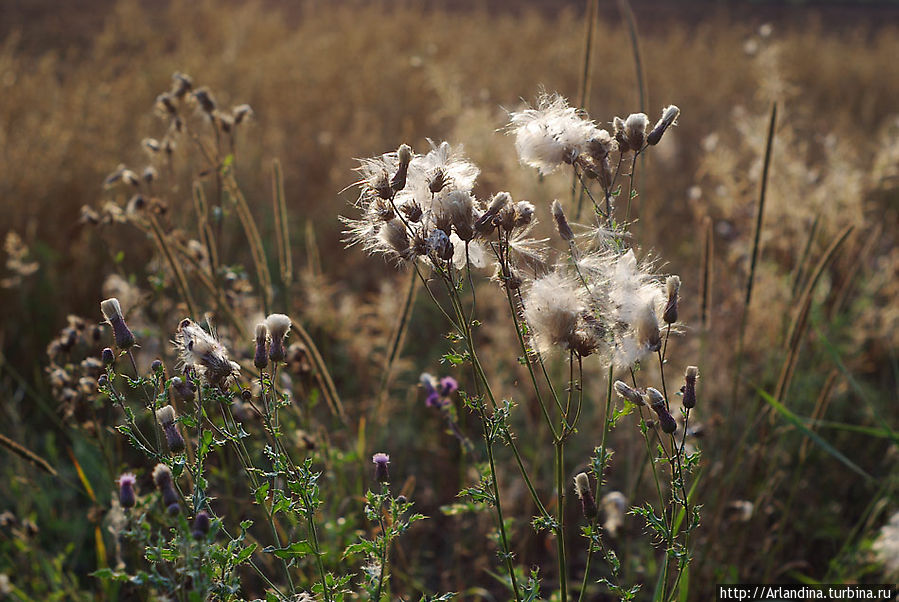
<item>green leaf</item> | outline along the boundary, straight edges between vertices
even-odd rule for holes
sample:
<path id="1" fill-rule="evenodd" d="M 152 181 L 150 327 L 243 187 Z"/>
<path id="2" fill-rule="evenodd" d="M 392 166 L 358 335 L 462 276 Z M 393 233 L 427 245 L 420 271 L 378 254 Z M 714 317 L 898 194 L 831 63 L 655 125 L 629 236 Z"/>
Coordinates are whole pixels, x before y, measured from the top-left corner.
<path id="1" fill-rule="evenodd" d="M 256 549 L 258 544 L 252 543 L 247 547 L 242 549 L 234 558 L 233 564 L 237 565 L 241 564 L 247 561 Z"/>
<path id="2" fill-rule="evenodd" d="M 272 553 L 279 558 L 284 559 L 288 559 L 301 558 L 314 553 L 312 546 L 306 541 L 305 540 L 292 543 L 286 547 L 282 548 L 276 548 L 271 546 L 266 547 L 263 551 L 268 553 Z"/>
<path id="3" fill-rule="evenodd" d="M 262 505 L 269 491 L 270 483 L 266 482 L 261 485 L 256 489 L 255 494 L 255 499 L 257 504 Z"/>
<path id="4" fill-rule="evenodd" d="M 756 387 L 758 392 L 766 402 L 779 412 L 787 421 L 791 423 L 825 451 L 854 472 L 868 480 L 874 480 L 873 477 L 849 459 L 843 454 L 806 426 L 801 419 L 768 393 Z"/>

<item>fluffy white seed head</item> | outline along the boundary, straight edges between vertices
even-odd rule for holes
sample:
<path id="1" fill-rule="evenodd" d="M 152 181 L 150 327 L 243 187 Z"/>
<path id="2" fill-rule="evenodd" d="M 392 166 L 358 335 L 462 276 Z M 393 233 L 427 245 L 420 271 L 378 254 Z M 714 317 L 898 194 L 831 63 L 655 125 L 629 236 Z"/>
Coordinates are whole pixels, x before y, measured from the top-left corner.
<path id="1" fill-rule="evenodd" d="M 586 308 L 582 295 L 582 288 L 570 277 L 558 272 L 552 272 L 534 281 L 526 296 L 524 316 L 531 329 L 534 347 L 541 353 L 547 353 L 560 346 L 566 346 L 574 334 L 578 324 L 578 317 Z"/>
<path id="2" fill-rule="evenodd" d="M 179 352 L 181 363 L 186 366 L 192 366 L 209 384 L 223 388 L 232 377 L 239 373 L 240 367 L 237 363 L 230 361 L 227 351 L 223 345 L 190 319 L 184 319 L 180 324 L 174 342 Z"/>
<path id="3" fill-rule="evenodd" d="M 649 119 L 647 115 L 643 113 L 635 113 L 628 116 L 625 122 L 625 133 L 630 147 L 635 150 L 641 149 L 646 137 L 646 132 L 649 125 Z"/>
<path id="4" fill-rule="evenodd" d="M 288 335 L 291 325 L 291 320 L 286 314 L 270 314 L 265 320 L 265 324 L 272 339 L 275 340 L 281 340 Z M 257 337 L 258 335 L 258 326 L 257 328 Z"/>
<path id="5" fill-rule="evenodd" d="M 538 100 L 538 108 L 510 113 L 509 131 L 515 135 L 515 145 L 522 163 L 536 168 L 544 175 L 552 172 L 565 163 L 572 163 L 585 148 L 588 141 L 596 135 L 598 129 L 594 123 L 586 118 L 576 109 L 569 106 L 566 99 L 557 94 L 550 95 L 544 94 Z"/>
<path id="6" fill-rule="evenodd" d="M 610 267 L 607 287 L 608 301 L 612 308 L 612 316 L 619 327 L 616 332 L 616 364 L 620 367 L 630 367 L 651 352 L 657 351 L 661 343 L 659 332 L 657 312 L 664 305 L 665 299 L 662 284 L 650 275 L 647 270 L 639 265 L 632 249 L 618 257 Z"/>
<path id="7" fill-rule="evenodd" d="M 101 301 L 101 310 L 105 318 L 110 322 L 116 319 L 123 320 L 123 314 L 118 298 L 110 298 L 105 300 Z"/>
<path id="8" fill-rule="evenodd" d="M 620 491 L 614 491 L 605 495 L 601 501 L 601 505 L 605 519 L 603 522 L 603 529 L 613 536 L 616 536 L 618 530 L 623 524 L 625 518 L 627 502 L 625 497 Z"/>
<path id="9" fill-rule="evenodd" d="M 167 405 L 155 411 L 157 420 L 164 428 L 175 423 L 176 415 L 174 408 L 171 405 Z"/>
<path id="10" fill-rule="evenodd" d="M 585 495 L 592 495 L 589 477 L 585 472 L 579 472 L 575 478 L 575 489 L 579 499 L 584 499 Z"/>

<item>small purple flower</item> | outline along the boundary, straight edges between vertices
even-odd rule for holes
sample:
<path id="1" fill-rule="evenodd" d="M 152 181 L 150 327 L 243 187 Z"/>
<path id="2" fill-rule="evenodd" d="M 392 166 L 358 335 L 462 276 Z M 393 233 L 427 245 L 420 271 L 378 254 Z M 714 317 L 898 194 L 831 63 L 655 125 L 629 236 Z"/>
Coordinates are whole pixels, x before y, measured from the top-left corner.
<path id="1" fill-rule="evenodd" d="M 390 463 L 390 458 L 388 454 L 379 451 L 372 456 L 372 461 L 376 467 L 376 480 L 380 482 L 389 482 L 388 464 Z"/>
<path id="2" fill-rule="evenodd" d="M 458 383 L 453 377 L 447 376 L 440 379 L 441 393 L 444 397 L 449 395 L 458 389 Z"/>
<path id="3" fill-rule="evenodd" d="M 451 403 L 449 396 L 451 393 L 458 389 L 458 382 L 453 378 L 448 376 L 443 378 L 438 382 L 436 378 L 427 373 L 423 373 L 420 378 L 421 383 L 427 393 L 426 402 L 427 407 L 432 407 L 443 408 Z"/>
<path id="4" fill-rule="evenodd" d="M 130 473 L 124 473 L 119 477 L 118 482 L 120 487 L 119 496 L 119 500 L 122 507 L 127 508 L 131 508 L 135 506 L 136 498 L 134 487 L 136 483 L 136 478 L 134 474 Z"/>
<path id="5" fill-rule="evenodd" d="M 195 539 L 199 540 L 204 538 L 209 533 L 210 527 L 210 517 L 208 513 L 204 511 L 200 511 L 196 516 L 192 526 L 192 534 Z"/>

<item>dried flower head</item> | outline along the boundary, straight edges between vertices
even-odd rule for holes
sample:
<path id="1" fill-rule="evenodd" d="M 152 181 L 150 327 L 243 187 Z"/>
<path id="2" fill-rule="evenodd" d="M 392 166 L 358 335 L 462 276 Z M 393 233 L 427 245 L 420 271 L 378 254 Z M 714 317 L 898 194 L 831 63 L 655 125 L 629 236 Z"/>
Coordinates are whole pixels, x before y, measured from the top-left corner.
<path id="1" fill-rule="evenodd" d="M 554 200 L 552 204 L 552 212 L 560 237 L 567 242 L 571 242 L 574 238 L 574 234 L 568 222 L 567 218 L 561 205 L 558 200 Z"/>
<path id="2" fill-rule="evenodd" d="M 515 145 L 521 162 L 536 168 L 544 175 L 552 172 L 565 163 L 573 163 L 580 153 L 584 151 L 589 140 L 597 136 L 598 128 L 578 110 L 569 106 L 566 99 L 557 94 L 543 94 L 538 99 L 538 108 L 511 113 L 508 131 L 515 135 Z"/>
<path id="3" fill-rule="evenodd" d="M 630 150 L 632 150 L 626 133 L 626 125 L 624 120 L 616 115 L 613 120 L 614 137 L 619 149 L 620 153 L 624 154 Z"/>
<path id="4" fill-rule="evenodd" d="M 227 386 L 229 380 L 236 376 L 240 371 L 240 366 L 235 362 L 230 361 L 227 351 L 223 345 L 190 319 L 182 320 L 176 333 L 174 343 L 180 354 L 181 363 L 186 367 L 191 367 L 211 385 L 223 389 Z"/>
<path id="5" fill-rule="evenodd" d="M 547 353 L 561 345 L 567 348 L 570 344 L 577 329 L 579 316 L 585 311 L 586 307 L 583 298 L 583 290 L 574 279 L 557 270 L 534 281 L 526 295 L 524 302 L 525 309 L 524 316 L 531 330 L 534 348 L 541 353 Z"/>
<path id="6" fill-rule="evenodd" d="M 663 314 L 664 323 L 671 324 L 677 321 L 678 311 L 678 302 L 679 290 L 681 282 L 680 278 L 676 275 L 672 275 L 667 278 L 666 283 L 666 287 L 667 299 L 665 308 Z"/>
<path id="7" fill-rule="evenodd" d="M 291 325 L 291 320 L 286 314 L 270 314 L 265 321 L 265 325 L 268 331 L 270 339 L 270 343 L 269 358 L 274 362 L 283 362 L 286 356 L 285 340 L 290 329 Z"/>
<path id="8" fill-rule="evenodd" d="M 121 307 L 117 298 L 110 298 L 100 302 L 101 310 L 106 320 L 112 328 L 116 345 L 121 349 L 125 350 L 131 348 L 135 343 L 135 339 L 133 334 L 125 322 Z"/>
<path id="9" fill-rule="evenodd" d="M 616 325 L 616 364 L 621 367 L 631 367 L 648 353 L 658 351 L 661 346 L 661 339 L 658 323 L 657 310 L 663 302 L 662 285 L 639 265 L 632 249 L 624 254 L 616 257 L 611 264 L 603 264 L 608 273 L 607 286 L 602 289 L 603 298 L 595 301 L 600 304 L 606 296 L 609 303 L 612 307 L 612 316 Z"/>
<path id="10" fill-rule="evenodd" d="M 180 498 L 175 488 L 171 471 L 168 466 L 160 463 L 154 468 L 153 475 L 154 482 L 158 489 L 162 495 L 162 502 L 169 514 L 177 514 L 180 510 Z"/>
<path id="11" fill-rule="evenodd" d="M 647 387 L 645 397 L 647 403 L 653 410 L 657 414 L 662 431 L 668 434 L 673 434 L 677 429 L 677 423 L 668 410 L 666 402 L 663 395 L 656 388 Z"/>
<path id="12" fill-rule="evenodd" d="M 156 417 L 163 429 L 169 449 L 174 453 L 179 453 L 185 449 L 185 442 L 176 424 L 176 413 L 174 409 L 171 405 L 166 405 L 156 411 Z"/>
<path id="13" fill-rule="evenodd" d="M 676 120 L 680 113 L 680 109 L 674 105 L 670 105 L 662 110 L 662 115 L 647 137 L 647 144 L 652 145 L 657 145 L 668 128 L 675 124 Z"/>
<path id="14" fill-rule="evenodd" d="M 620 491 L 612 491 L 603 496 L 601 504 L 604 516 L 603 525 L 603 529 L 608 532 L 611 536 L 615 537 L 619 528 L 622 526 L 626 514 L 627 504 L 625 496 Z"/>
<path id="15" fill-rule="evenodd" d="M 635 113 L 628 116 L 625 122 L 625 134 L 629 146 L 636 151 L 641 150 L 646 138 L 646 134 L 649 124 L 649 119 L 645 113 Z"/>
<path id="16" fill-rule="evenodd" d="M 646 405 L 642 394 L 637 390 L 632 388 L 625 383 L 617 379 L 614 384 L 615 391 L 619 396 L 633 404 L 638 406 L 642 406 Z"/>
<path id="17" fill-rule="evenodd" d="M 162 490 L 172 484 L 172 474 L 170 469 L 166 464 L 159 463 L 154 468 L 152 475 L 154 483 L 158 489 Z"/>
<path id="18" fill-rule="evenodd" d="M 598 512 L 590 483 L 589 476 L 584 472 L 576 474 L 575 481 L 575 487 L 576 493 L 581 502 L 584 516 L 588 519 L 594 518 Z"/>

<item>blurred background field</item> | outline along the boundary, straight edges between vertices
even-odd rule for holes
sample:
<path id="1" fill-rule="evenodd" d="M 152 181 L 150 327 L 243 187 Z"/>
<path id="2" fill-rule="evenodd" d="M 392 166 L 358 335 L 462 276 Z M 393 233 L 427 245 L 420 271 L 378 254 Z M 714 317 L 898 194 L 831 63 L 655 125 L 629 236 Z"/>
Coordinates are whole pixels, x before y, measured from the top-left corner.
<path id="1" fill-rule="evenodd" d="M 557 174 L 543 179 L 519 166 L 512 140 L 501 131 L 508 116 L 544 89 L 577 99 L 586 28 L 582 3 L 418 3 L 122 2 L 87 3 L 5 2 L 0 7 L 0 234 L 5 238 L 5 264 L 0 267 L 0 432 L 39 454 L 61 473 L 56 479 L 2 450 L 0 508 L 17 518 L 0 529 L 0 572 L 35 599 L 83 597 L 99 586 L 87 574 L 103 564 L 96 541 L 118 475 L 105 466 L 76 400 L 53 384 L 46 350 L 73 314 L 99 324 L 98 300 L 116 294 L 146 332 L 173 332 L 183 309 L 161 301 L 173 283 L 149 239 L 131 226 L 84 219 L 121 193 L 104 189 L 102 181 L 122 163 L 139 171 L 148 161 L 140 140 L 164 133 L 152 105 L 177 70 L 214 90 L 222 107 L 250 103 L 255 117 L 237 134 L 237 173 L 271 258 L 277 258 L 270 163 L 277 157 L 282 165 L 297 282 L 278 299 L 313 334 L 350 416 L 348 427 L 323 418 L 314 437 L 349 451 L 334 466 L 362 473 L 366 454 L 387 447 L 417 509 L 433 518 L 415 526 L 397 562 L 397 588 L 410 597 L 422 588 L 461 591 L 476 584 L 484 597 L 504 595 L 490 576 L 495 549 L 468 531 L 486 530 L 478 518 L 442 514 L 466 478 L 457 443 L 424 404 L 417 375 L 450 371 L 438 362 L 449 346 L 439 317 L 420 294 L 386 401 L 376 399 L 386 354 L 409 278 L 381 260 L 343 249 L 338 215 L 351 213 L 355 159 L 393 150 L 404 141 L 423 153 L 428 138 L 460 144 L 482 171 L 476 192 L 504 190 L 535 203 L 543 225 L 550 224 L 549 202 L 570 197 L 570 179 Z M 634 1 L 647 93 L 641 108 L 629 35 L 616 2 L 601 2 L 586 110 L 599 123 L 643 109 L 653 120 L 667 103 L 681 107 L 679 124 L 648 159 L 636 207 L 635 238 L 683 279 L 682 319 L 689 328 L 672 361 L 677 370 L 696 362 L 702 370 L 703 471 L 698 496 L 705 506 L 691 577 L 691 599 L 705 600 L 715 583 L 739 581 L 896 581 L 878 558 L 878 530 L 896 510 L 899 357 L 899 12 L 893 4 L 698 3 L 684 7 Z M 769 115 L 776 100 L 778 116 L 758 265 L 742 355 L 737 353 Z M 499 305 L 485 308 L 483 336 L 499 353 L 516 343 Z M 167 207 L 168 220 L 189 239 L 196 236 L 189 182 Z M 233 214 L 222 216 L 222 245 L 231 264 L 249 264 L 249 254 Z M 522 564 L 550 565 L 551 544 L 521 521 Z M 775 396 L 816 433 L 818 441 L 768 407 L 759 391 Z M 490 367 L 514 398 L 521 368 L 506 358 Z M 521 439 L 536 419 L 528 398 L 518 399 Z M 652 558 L 627 555 L 631 575 L 652 575 Z M 246 331 L 232 340 L 235 355 L 250 355 L 251 311 Z M 618 539 L 623 549 L 642 526 L 629 516 Z M 588 421 L 579 434 L 584 462 L 595 445 Z M 142 350 L 143 363 L 172 354 L 162 346 Z M 524 494 L 509 490 L 511 507 L 528 512 Z M 613 489 L 627 482 L 623 466 L 608 476 Z M 833 452 L 841 453 L 869 477 L 850 470 Z M 528 455 L 539 466 L 539 440 Z M 612 443 L 625 458 L 630 443 Z"/>

